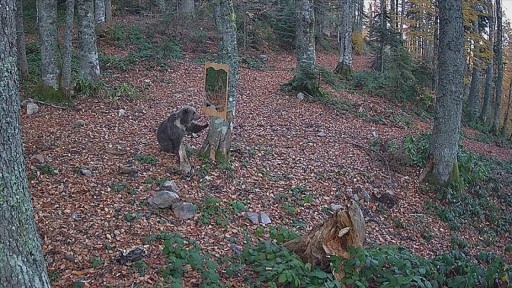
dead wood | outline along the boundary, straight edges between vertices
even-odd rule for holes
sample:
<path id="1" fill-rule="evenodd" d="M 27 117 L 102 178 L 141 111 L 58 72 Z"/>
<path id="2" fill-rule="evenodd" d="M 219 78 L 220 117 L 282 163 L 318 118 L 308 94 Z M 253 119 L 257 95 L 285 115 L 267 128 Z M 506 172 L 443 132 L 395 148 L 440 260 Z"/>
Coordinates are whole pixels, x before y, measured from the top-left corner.
<path id="1" fill-rule="evenodd" d="M 347 247 L 362 247 L 365 237 L 365 227 L 364 218 L 361 210 L 356 201 L 352 201 L 352 203 L 348 210 L 339 210 L 322 224 L 315 227 L 308 233 L 300 237 L 287 242 L 282 245 L 300 256 L 305 262 L 325 268 L 329 267 L 329 256 L 335 255 L 347 259 L 350 257 Z M 343 276 L 343 272 L 334 275 L 338 278 Z"/>

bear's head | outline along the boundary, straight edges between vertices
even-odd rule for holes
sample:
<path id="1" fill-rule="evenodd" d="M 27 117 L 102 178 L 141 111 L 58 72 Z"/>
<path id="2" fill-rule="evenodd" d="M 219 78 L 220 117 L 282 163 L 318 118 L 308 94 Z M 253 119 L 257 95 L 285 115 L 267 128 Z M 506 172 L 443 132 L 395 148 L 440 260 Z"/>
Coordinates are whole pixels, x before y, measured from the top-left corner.
<path id="1" fill-rule="evenodd" d="M 190 125 L 193 121 L 198 119 L 201 117 L 200 116 L 196 111 L 196 109 L 190 106 L 185 106 L 181 108 L 179 112 L 180 123 L 185 126 L 186 126 Z"/>

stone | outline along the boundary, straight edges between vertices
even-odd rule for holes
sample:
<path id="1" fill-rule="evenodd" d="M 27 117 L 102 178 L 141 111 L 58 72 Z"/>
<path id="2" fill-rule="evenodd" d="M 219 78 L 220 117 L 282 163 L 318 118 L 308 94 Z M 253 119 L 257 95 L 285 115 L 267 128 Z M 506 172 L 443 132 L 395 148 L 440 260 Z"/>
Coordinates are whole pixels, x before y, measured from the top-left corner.
<path id="1" fill-rule="evenodd" d="M 342 209 L 343 207 L 342 205 L 336 204 L 331 204 L 330 207 L 331 210 L 335 212 L 338 210 Z"/>
<path id="2" fill-rule="evenodd" d="M 304 100 L 305 96 L 304 93 L 300 92 L 297 94 L 297 99 L 301 101 Z"/>
<path id="3" fill-rule="evenodd" d="M 187 202 L 179 202 L 172 204 L 172 210 L 175 215 L 179 218 L 184 220 L 193 218 L 195 216 L 196 212 L 196 207 L 194 204 Z"/>
<path id="4" fill-rule="evenodd" d="M 90 176 L 92 175 L 92 171 L 88 169 L 80 169 L 80 173 L 85 176 Z"/>
<path id="5" fill-rule="evenodd" d="M 259 222 L 259 214 L 255 212 L 247 212 L 246 215 L 250 221 L 254 224 L 258 224 Z"/>
<path id="6" fill-rule="evenodd" d="M 163 190 L 165 191 L 160 191 L 156 193 L 153 197 L 148 198 L 148 203 L 153 206 L 155 206 L 159 208 L 168 208 L 179 200 L 179 197 L 175 192 L 171 191 Z"/>
<path id="7" fill-rule="evenodd" d="M 33 103 L 27 103 L 27 108 L 26 106 L 27 111 L 26 109 L 28 115 L 31 115 L 37 113 L 39 109 L 39 106 L 37 104 Z"/>
<path id="8" fill-rule="evenodd" d="M 85 126 L 86 122 L 83 120 L 78 120 L 74 123 L 74 127 L 81 127 Z"/>
<path id="9" fill-rule="evenodd" d="M 174 182 L 176 181 L 170 180 L 166 180 L 163 184 L 163 188 L 170 189 L 171 191 L 178 192 L 178 188 L 176 183 Z"/>
<path id="10" fill-rule="evenodd" d="M 265 225 L 270 224 L 271 224 L 271 220 L 268 214 L 264 212 L 261 212 L 260 215 L 260 219 L 261 223 Z"/>

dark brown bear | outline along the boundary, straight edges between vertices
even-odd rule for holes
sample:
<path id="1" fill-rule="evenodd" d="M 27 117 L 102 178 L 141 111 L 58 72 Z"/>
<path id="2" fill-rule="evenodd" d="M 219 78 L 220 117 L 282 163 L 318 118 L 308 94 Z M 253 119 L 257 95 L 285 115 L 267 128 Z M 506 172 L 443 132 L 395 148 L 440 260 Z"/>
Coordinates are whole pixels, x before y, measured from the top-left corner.
<path id="1" fill-rule="evenodd" d="M 198 133 L 208 127 L 208 123 L 202 125 L 192 122 L 200 118 L 200 116 L 192 106 L 184 106 L 178 111 L 172 114 L 158 126 L 157 135 L 158 142 L 162 151 L 178 154 L 180 146 L 185 135 L 193 133 Z"/>

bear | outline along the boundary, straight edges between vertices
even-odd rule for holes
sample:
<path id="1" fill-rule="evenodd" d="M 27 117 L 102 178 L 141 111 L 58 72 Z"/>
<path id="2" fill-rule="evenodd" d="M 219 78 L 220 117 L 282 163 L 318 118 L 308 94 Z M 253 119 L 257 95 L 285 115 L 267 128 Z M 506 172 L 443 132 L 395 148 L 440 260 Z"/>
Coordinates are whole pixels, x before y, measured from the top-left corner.
<path id="1" fill-rule="evenodd" d="M 205 129 L 209 126 L 208 123 L 202 125 L 192 122 L 198 120 L 200 116 L 193 107 L 187 105 L 183 107 L 176 112 L 171 114 L 167 119 L 161 122 L 157 130 L 157 139 L 161 150 L 168 153 L 178 154 L 183 139 L 185 135 L 189 135 L 193 133 L 198 133 Z"/>

